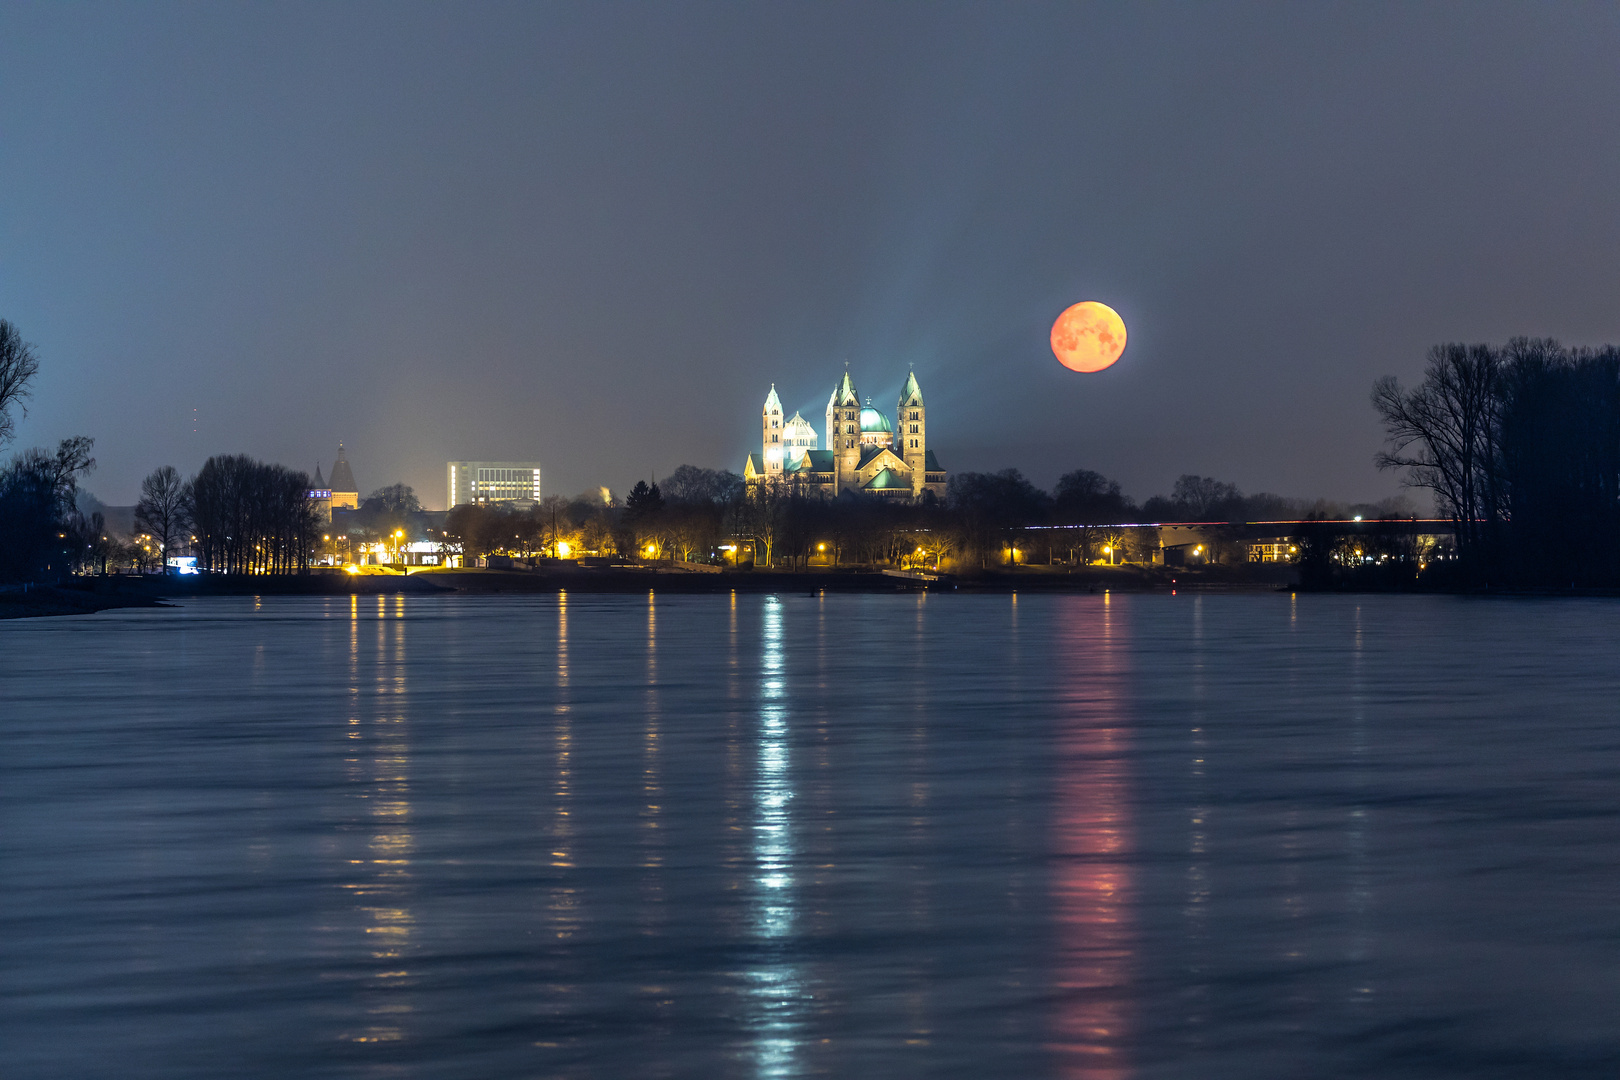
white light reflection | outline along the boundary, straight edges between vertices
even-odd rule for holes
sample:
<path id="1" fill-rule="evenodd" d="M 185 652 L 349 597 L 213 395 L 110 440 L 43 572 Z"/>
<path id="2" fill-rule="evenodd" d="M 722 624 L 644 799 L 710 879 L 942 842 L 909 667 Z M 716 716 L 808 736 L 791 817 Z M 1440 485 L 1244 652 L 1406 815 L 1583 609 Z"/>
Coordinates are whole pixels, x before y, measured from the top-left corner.
<path id="1" fill-rule="evenodd" d="M 754 931 L 760 947 L 760 964 L 748 974 L 758 1011 L 755 1021 L 757 1073 L 763 1077 L 794 1076 L 803 990 L 799 972 L 784 956 L 797 922 L 791 804 L 793 798 L 784 659 L 783 607 L 778 597 L 767 597 L 764 615 L 761 669 L 760 735 L 754 832 Z"/>
<path id="2" fill-rule="evenodd" d="M 353 1043 L 391 1043 L 408 1039 L 413 1004 L 408 994 L 416 980 L 409 966 L 416 923 L 411 907 L 411 861 L 414 853 L 409 782 L 410 757 L 407 671 L 406 622 L 388 623 L 384 598 L 379 597 L 375 668 L 371 678 L 362 680 L 358 601 L 351 603 L 350 671 L 351 683 L 350 738 L 357 740 L 346 759 L 349 794 L 360 804 L 347 825 L 360 835 L 368 835 L 364 849 L 348 859 L 349 879 L 342 887 L 352 899 L 361 922 L 373 968 L 359 995 L 369 1022 L 343 1036 Z M 404 619 L 404 599 L 399 599 L 395 619 Z"/>
<path id="3" fill-rule="evenodd" d="M 552 829 L 552 867 L 566 871 L 574 867 L 572 844 L 574 831 L 571 820 L 572 788 L 572 722 L 570 696 L 568 629 L 568 598 L 566 590 L 559 590 L 557 605 L 557 693 L 553 734 L 555 759 L 554 818 Z M 573 888 L 567 884 L 558 888 L 552 909 L 560 916 L 556 937 L 565 939 L 573 933 L 578 901 Z"/>
<path id="4" fill-rule="evenodd" d="M 663 843 L 660 831 L 663 799 L 660 744 L 661 725 L 657 654 L 657 617 L 654 591 L 649 590 L 647 600 L 646 706 L 643 750 L 643 796 L 645 800 L 641 813 L 643 829 L 642 892 L 647 905 L 643 917 L 644 924 L 649 926 L 662 921 L 663 887 Z"/>
<path id="5" fill-rule="evenodd" d="M 1212 896 L 1210 860 L 1208 850 L 1214 807 L 1209 795 L 1206 764 L 1209 753 L 1207 703 L 1207 663 L 1201 595 L 1194 600 L 1192 638 L 1192 706 L 1190 710 L 1190 734 L 1189 793 L 1191 797 L 1188 825 L 1188 862 L 1186 876 L 1186 900 L 1183 911 L 1186 920 L 1185 979 L 1185 1021 L 1192 1030 L 1188 1037 L 1194 1045 L 1203 1045 L 1211 1003 L 1209 943 L 1209 914 Z"/>
<path id="6" fill-rule="evenodd" d="M 914 627 L 914 684 L 910 692 L 911 730 L 906 756 L 910 775 L 908 833 L 911 866 L 908 911 L 909 922 L 914 932 L 927 933 L 934 931 L 934 913 L 930 888 L 930 874 L 921 870 L 929 861 L 929 836 L 932 819 L 928 728 L 927 723 L 929 710 L 924 609 L 928 593 L 923 590 L 917 594 Z M 907 1019 L 907 1046 L 929 1046 L 933 1036 L 930 991 L 937 985 L 929 964 L 918 965 L 905 996 Z"/>
<path id="7" fill-rule="evenodd" d="M 579 1034 L 566 1034 L 574 1024 L 580 993 L 579 977 L 583 970 L 574 944 L 586 917 L 576 865 L 576 838 L 572 815 L 574 784 L 568 612 L 569 598 L 566 590 L 559 590 L 557 602 L 555 701 L 552 726 L 553 776 L 551 819 L 548 827 L 550 883 L 545 895 L 544 923 L 549 940 L 546 991 L 536 999 L 535 1012 L 557 1040 L 535 1044 L 552 1050 L 566 1045 L 572 1053 L 580 1040 Z"/>
<path id="8" fill-rule="evenodd" d="M 1372 881 L 1368 861 L 1369 825 L 1364 783 L 1369 745 L 1367 726 L 1367 689 L 1365 669 L 1365 648 L 1362 609 L 1359 604 L 1355 610 L 1354 644 L 1352 658 L 1350 783 L 1353 802 L 1347 836 L 1348 860 L 1350 874 L 1348 954 L 1354 981 L 1350 994 L 1351 1006 L 1357 1007 L 1370 1002 L 1373 989 L 1365 980 L 1371 948 Z"/>

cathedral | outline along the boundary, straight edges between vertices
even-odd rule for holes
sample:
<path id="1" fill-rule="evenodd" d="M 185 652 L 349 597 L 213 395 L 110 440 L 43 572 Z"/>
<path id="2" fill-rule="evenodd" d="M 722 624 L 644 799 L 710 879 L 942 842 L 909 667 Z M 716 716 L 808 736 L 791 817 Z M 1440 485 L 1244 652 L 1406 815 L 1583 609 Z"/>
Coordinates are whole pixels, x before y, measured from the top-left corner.
<path id="1" fill-rule="evenodd" d="M 898 397 L 894 422 L 867 399 L 863 404 L 847 370 L 829 398 L 825 414 L 826 448 L 818 448 L 818 432 L 797 412 L 787 419 L 773 383 L 762 410 L 762 454 L 748 456 L 743 474 L 749 486 L 790 484 L 812 494 L 833 498 L 847 491 L 906 501 L 920 499 L 926 491 L 943 500 L 948 478 L 926 441 L 926 408 L 914 373 L 910 373 Z"/>

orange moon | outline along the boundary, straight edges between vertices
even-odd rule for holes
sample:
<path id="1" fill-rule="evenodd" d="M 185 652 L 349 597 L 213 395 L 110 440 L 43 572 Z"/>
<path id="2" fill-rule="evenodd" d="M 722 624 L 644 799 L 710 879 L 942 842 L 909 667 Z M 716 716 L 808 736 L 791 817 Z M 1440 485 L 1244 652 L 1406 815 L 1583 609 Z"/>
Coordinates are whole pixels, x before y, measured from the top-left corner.
<path id="1" fill-rule="evenodd" d="M 1111 308 L 1099 302 L 1086 301 L 1070 306 L 1058 318 L 1051 329 L 1051 346 L 1055 356 L 1064 366 L 1076 372 L 1093 373 L 1109 367 L 1120 358 L 1126 345 L 1126 327 L 1120 316 Z"/>

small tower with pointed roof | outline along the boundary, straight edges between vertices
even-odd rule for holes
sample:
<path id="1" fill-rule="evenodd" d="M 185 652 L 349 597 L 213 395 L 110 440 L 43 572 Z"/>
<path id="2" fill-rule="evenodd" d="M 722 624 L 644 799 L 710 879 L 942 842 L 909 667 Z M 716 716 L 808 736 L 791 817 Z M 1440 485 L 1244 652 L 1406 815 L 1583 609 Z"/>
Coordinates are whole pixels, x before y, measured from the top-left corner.
<path id="1" fill-rule="evenodd" d="M 319 519 L 325 524 L 329 524 L 332 517 L 332 508 L 331 491 L 326 485 L 319 461 L 317 461 L 317 467 L 313 476 L 312 485 L 308 492 L 308 497 Z"/>
<path id="2" fill-rule="evenodd" d="M 861 458 L 860 431 L 861 401 L 846 367 L 841 380 L 835 387 L 827 407 L 827 449 L 833 451 L 838 491 L 854 484 Z"/>
<path id="3" fill-rule="evenodd" d="M 333 464 L 329 482 L 333 508 L 357 508 L 359 503 L 359 493 L 351 468 L 346 458 L 344 445 L 340 443 L 336 460 Z"/>
<path id="4" fill-rule="evenodd" d="M 926 409 L 914 371 L 909 373 L 898 399 L 895 424 L 895 441 L 906 466 L 910 470 L 914 497 L 920 497 L 926 481 L 927 444 L 926 439 Z"/>
<path id="5" fill-rule="evenodd" d="M 764 479 L 770 482 L 780 481 L 782 477 L 784 454 L 783 438 L 784 434 L 783 425 L 784 420 L 782 406 L 773 382 L 762 410 L 762 459 Z"/>

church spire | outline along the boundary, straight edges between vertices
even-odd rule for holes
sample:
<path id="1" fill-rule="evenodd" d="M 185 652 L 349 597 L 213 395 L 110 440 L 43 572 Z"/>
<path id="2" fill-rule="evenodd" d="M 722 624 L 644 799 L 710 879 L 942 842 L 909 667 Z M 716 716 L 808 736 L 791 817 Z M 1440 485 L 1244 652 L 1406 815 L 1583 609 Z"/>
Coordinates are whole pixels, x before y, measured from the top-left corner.
<path id="1" fill-rule="evenodd" d="M 833 403 L 835 407 L 844 407 L 849 406 L 860 407 L 860 400 L 852 381 L 851 377 L 846 369 L 839 384 L 835 387 Z"/>
<path id="2" fill-rule="evenodd" d="M 782 405 L 773 382 L 762 410 L 762 462 L 767 480 L 780 480 L 784 458 Z"/>
<path id="3" fill-rule="evenodd" d="M 925 487 L 928 464 L 926 413 L 922 395 L 913 370 L 908 376 L 899 396 L 896 413 L 896 437 L 902 457 L 910 473 L 914 498 L 920 498 Z"/>
<path id="4" fill-rule="evenodd" d="M 899 408 L 914 407 L 919 407 L 923 405 L 923 398 L 914 371 L 911 371 L 900 393 Z"/>

